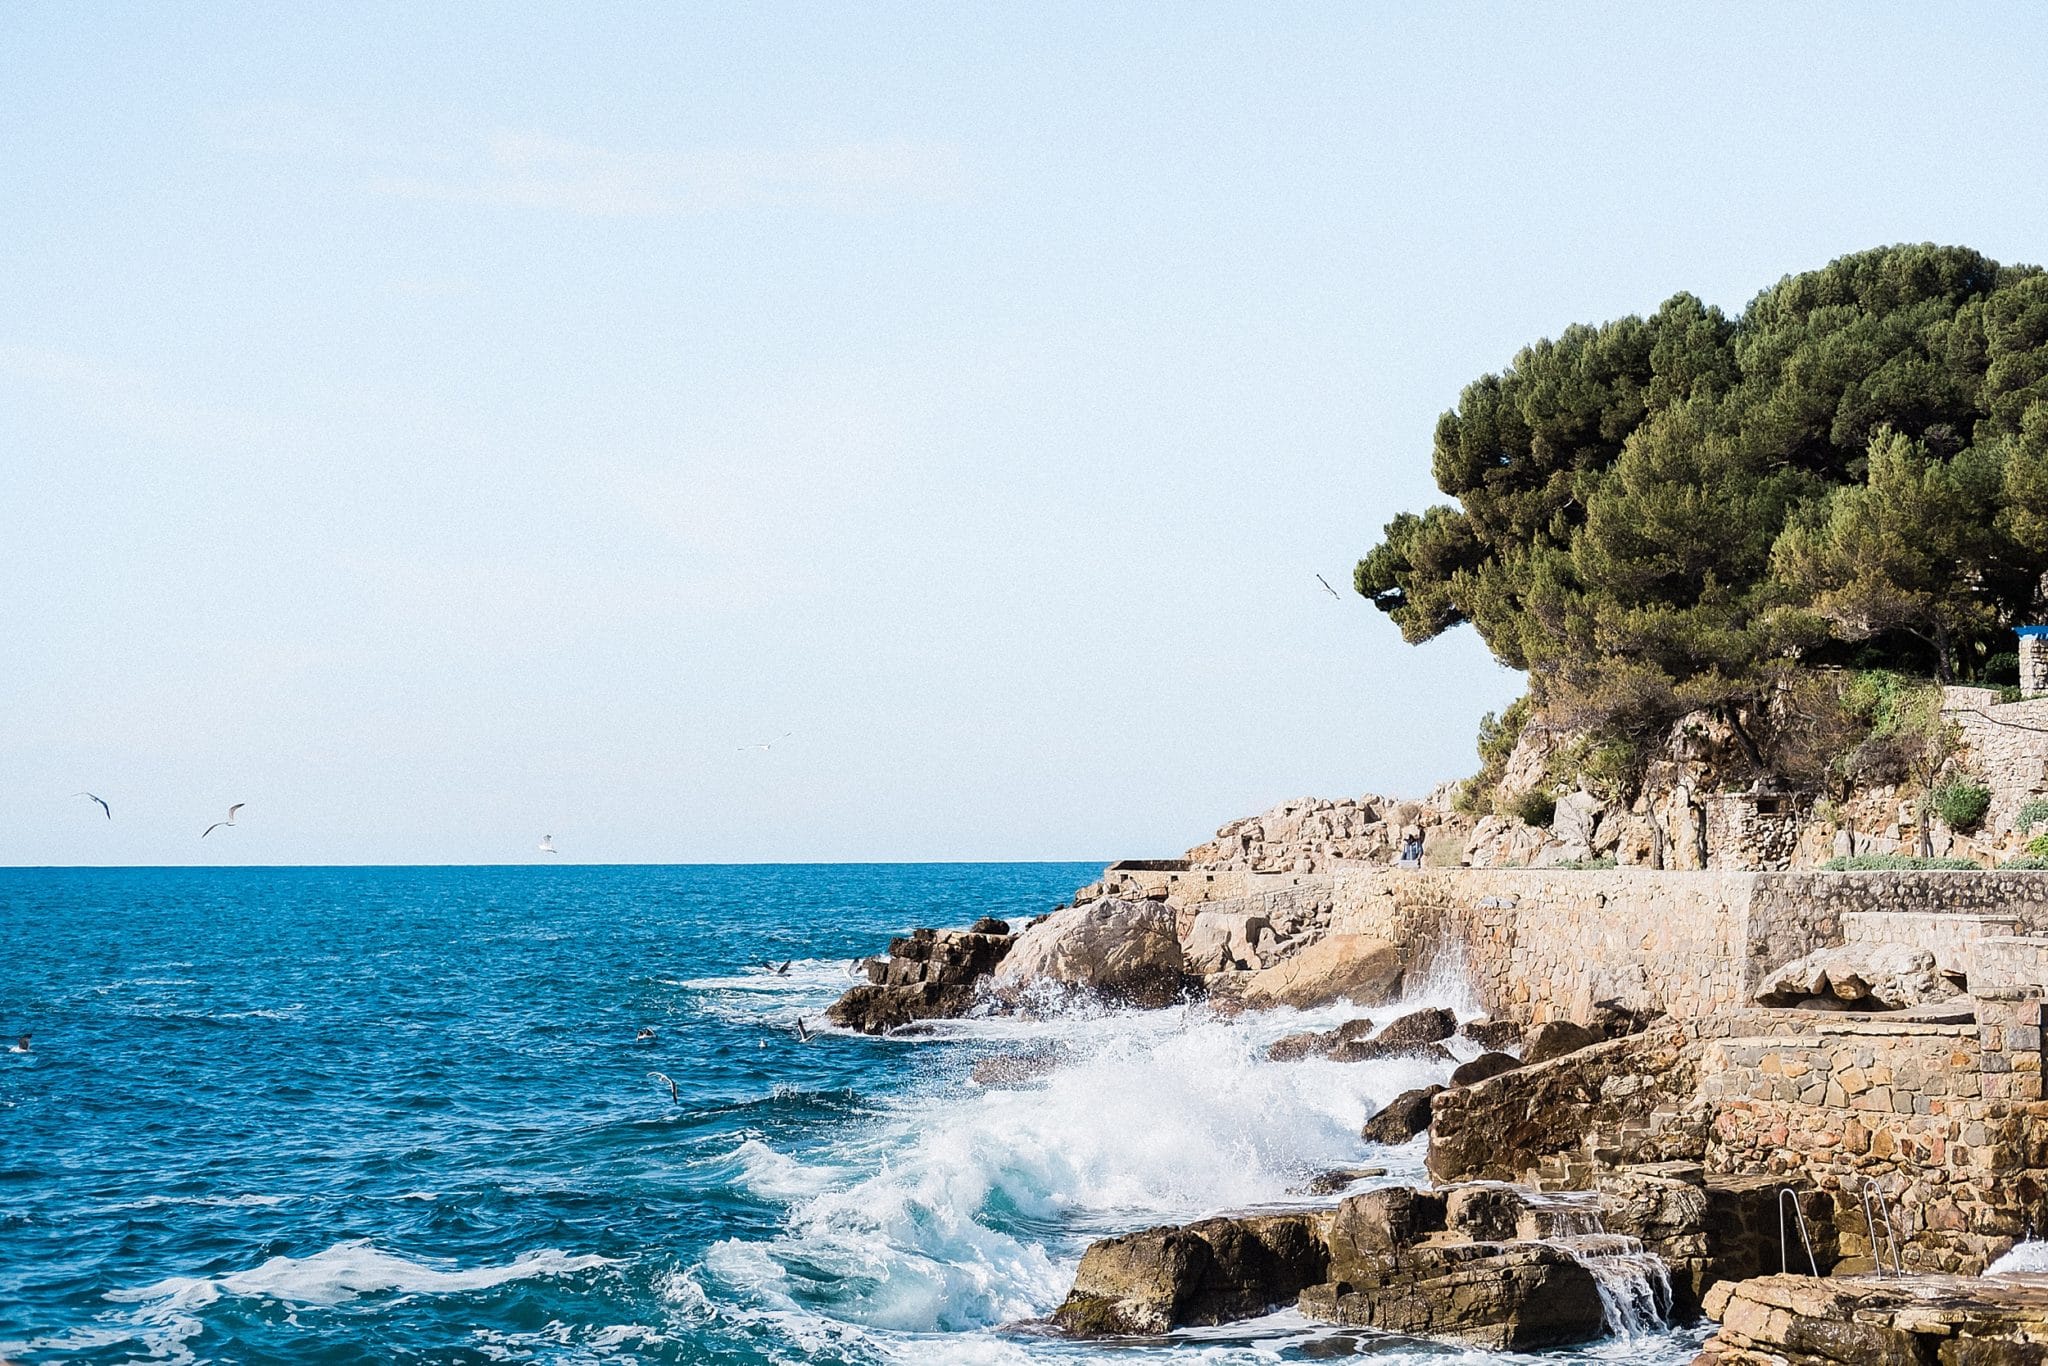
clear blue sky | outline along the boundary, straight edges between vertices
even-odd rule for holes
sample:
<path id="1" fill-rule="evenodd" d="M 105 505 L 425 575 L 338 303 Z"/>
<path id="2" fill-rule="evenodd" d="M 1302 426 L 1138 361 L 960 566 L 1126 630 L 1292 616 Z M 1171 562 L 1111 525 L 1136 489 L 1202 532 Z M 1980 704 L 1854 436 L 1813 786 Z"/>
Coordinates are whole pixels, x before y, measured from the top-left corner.
<path id="1" fill-rule="evenodd" d="M 0 18 L 0 862 L 519 861 L 548 832 L 571 860 L 710 860 L 1157 856 L 1288 795 L 1420 790 L 1471 770 L 1474 723 L 1520 691 L 1468 632 L 1413 650 L 1362 600 L 1328 598 L 1392 513 L 1427 504 L 1430 428 L 1464 383 L 1568 323 L 1648 310 L 1682 288 L 1734 310 L 1778 276 L 1893 240 L 1964 242 L 2007 261 L 2048 261 L 2048 26 L 2039 7 L 1738 6 L 954 5 L 7 5 Z M 233 800 L 249 804 L 237 829 L 196 838 Z"/>

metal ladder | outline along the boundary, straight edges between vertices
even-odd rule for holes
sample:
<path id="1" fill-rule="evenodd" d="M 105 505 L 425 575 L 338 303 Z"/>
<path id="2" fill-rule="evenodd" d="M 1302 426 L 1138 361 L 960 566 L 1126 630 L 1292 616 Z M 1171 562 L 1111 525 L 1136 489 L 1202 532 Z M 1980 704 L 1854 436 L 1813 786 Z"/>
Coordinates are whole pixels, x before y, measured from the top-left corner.
<path id="1" fill-rule="evenodd" d="M 1885 1275 L 1884 1254 L 1888 1247 L 1891 1257 L 1891 1274 L 1903 1275 L 1900 1251 L 1893 1223 L 1881 1191 L 1877 1190 L 1873 1182 L 1866 1180 L 1862 1187 L 1861 1203 L 1866 1222 L 1867 1235 L 1875 1273 Z M 1882 1217 L 1885 1238 L 1883 1244 L 1879 1242 L 1877 1228 L 1878 1216 Z"/>
<path id="2" fill-rule="evenodd" d="M 1780 1187 L 1777 1196 L 1778 1214 L 1781 1248 L 1781 1271 L 1789 1274 L 1789 1247 L 1785 1214 L 1786 1202 L 1790 1201 L 1795 1226 L 1801 1237 L 1803 1248 L 1808 1261 L 1810 1274 L 1817 1278 L 1819 1274 L 1810 1239 L 1809 1231 L 1797 1193 L 1790 1187 Z"/>

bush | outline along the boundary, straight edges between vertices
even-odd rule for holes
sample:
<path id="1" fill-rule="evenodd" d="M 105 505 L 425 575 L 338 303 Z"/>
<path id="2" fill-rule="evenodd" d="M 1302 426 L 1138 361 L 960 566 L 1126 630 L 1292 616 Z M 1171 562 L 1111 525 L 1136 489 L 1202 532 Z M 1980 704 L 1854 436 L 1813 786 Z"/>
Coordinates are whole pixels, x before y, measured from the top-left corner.
<path id="1" fill-rule="evenodd" d="M 2025 696 L 2020 686 L 2015 684 L 2002 686 L 1998 689 L 1997 705 L 2003 705 L 2015 703 L 2025 700 Z"/>
<path id="2" fill-rule="evenodd" d="M 2030 840 L 2025 847 L 2025 852 L 2029 855 L 2042 858 L 2048 858 L 2048 834 L 2043 834 Z"/>
<path id="3" fill-rule="evenodd" d="M 2027 871 L 2048 870 L 2048 859 L 2031 855 L 2020 855 L 2005 861 L 1998 866 L 2004 870 Z"/>
<path id="4" fill-rule="evenodd" d="M 2023 837 L 2029 835 L 2034 827 L 2048 820 L 2048 800 L 2036 799 L 2023 804 L 2018 813 L 2016 823 L 2016 832 Z"/>
<path id="5" fill-rule="evenodd" d="M 1964 780 L 1953 780 L 1934 790 L 1931 798 L 1933 809 L 1952 830 L 1967 832 L 1977 828 L 1989 807 L 1991 794 L 1987 787 Z"/>
<path id="6" fill-rule="evenodd" d="M 1923 858 L 1901 855 L 1859 855 L 1834 858 L 1820 866 L 1822 871 L 1927 871 L 1932 870 L 1981 871 L 1981 866 L 1969 860 L 1950 858 Z"/>
<path id="7" fill-rule="evenodd" d="M 2019 661 L 2016 653 L 2008 651 L 1992 655 L 1985 659 L 1979 670 L 1979 681 L 1987 685 L 2017 687 L 2019 683 Z"/>
<path id="8" fill-rule="evenodd" d="M 1553 866 L 1559 869 L 1570 871 L 1597 871 L 1614 869 L 1618 864 L 1611 855 L 1582 860 L 1564 860 Z"/>
<path id="9" fill-rule="evenodd" d="M 1530 789 L 1511 798 L 1507 805 L 1507 814 L 1527 825 L 1546 828 L 1550 826 L 1555 816 L 1556 797 L 1551 792 L 1541 789 Z"/>

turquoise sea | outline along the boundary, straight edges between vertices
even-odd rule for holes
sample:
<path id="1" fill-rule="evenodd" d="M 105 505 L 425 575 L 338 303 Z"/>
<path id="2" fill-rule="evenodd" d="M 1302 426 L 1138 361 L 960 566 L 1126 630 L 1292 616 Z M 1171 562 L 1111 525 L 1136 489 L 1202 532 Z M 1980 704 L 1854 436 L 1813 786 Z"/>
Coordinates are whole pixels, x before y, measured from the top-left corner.
<path id="1" fill-rule="evenodd" d="M 1232 1209 L 1302 1201 L 1300 1183 L 1326 1169 L 1371 1162 L 1416 1179 L 1421 1146 L 1373 1150 L 1357 1132 L 1376 1105 L 1444 1070 L 1427 1064 L 1266 1063 L 1271 1038 L 1343 1013 L 1220 1020 L 1201 1009 L 955 1022 L 919 1040 L 795 1036 L 848 984 L 851 962 L 910 926 L 1039 913 L 1097 874 L 1099 864 L 0 871 L 0 1036 L 34 1035 L 28 1052 L 0 1051 L 0 1360 L 16 1363 L 197 1362 L 1153 1363 L 1330 1360 L 1473 1362 L 1517 1359 L 1313 1326 L 1292 1315 L 1138 1344 L 1066 1344 L 1030 1326 L 1062 1297 L 1090 1237 Z M 1681 1363 L 1699 1334 L 1650 1329 L 1549 1360 Z M 970 1077 L 974 1063 L 997 1053 L 1051 1064 L 1021 1083 L 985 1088 Z M 1416 997 L 1457 1001 L 1461 984 L 1445 978 Z"/>

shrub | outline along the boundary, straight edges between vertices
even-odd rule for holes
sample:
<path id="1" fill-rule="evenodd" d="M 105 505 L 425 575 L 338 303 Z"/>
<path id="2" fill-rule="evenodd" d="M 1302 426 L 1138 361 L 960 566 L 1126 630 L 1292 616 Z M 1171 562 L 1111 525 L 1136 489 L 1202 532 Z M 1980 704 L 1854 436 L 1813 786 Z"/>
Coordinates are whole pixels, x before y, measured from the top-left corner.
<path id="1" fill-rule="evenodd" d="M 1992 655 L 1984 660 L 1979 670 L 1979 681 L 1992 686 L 2019 686 L 2019 661 L 2016 653 L 2008 651 Z"/>
<path id="2" fill-rule="evenodd" d="M 1923 858 L 1894 854 L 1890 855 L 1860 855 L 1833 858 L 1820 866 L 1822 871 L 1925 871 L 1932 870 L 1981 871 L 1981 866 L 1969 860 L 1950 858 Z"/>
<path id="3" fill-rule="evenodd" d="M 2048 800 L 2036 799 L 2024 803 L 2018 813 L 2016 823 L 2016 832 L 2022 836 L 2028 836 L 2034 827 L 2048 820 Z"/>
<path id="4" fill-rule="evenodd" d="M 2015 703 L 2025 700 L 2025 696 L 2021 687 L 2017 684 L 2000 686 L 1998 690 L 1997 705 L 2003 705 Z"/>
<path id="5" fill-rule="evenodd" d="M 2005 870 L 2028 871 L 2048 870 L 2048 859 L 2031 855 L 2020 855 L 2005 861 L 1998 866 Z"/>
<path id="6" fill-rule="evenodd" d="M 1977 828 L 1989 807 L 1991 796 L 1989 789 L 1979 784 L 1965 780 L 1951 780 L 1932 792 L 1932 808 L 1952 830 L 1967 832 Z"/>
<path id="7" fill-rule="evenodd" d="M 2025 848 L 2026 853 L 2035 857 L 2048 858 L 2048 833 L 2035 837 L 2029 841 Z"/>
<path id="8" fill-rule="evenodd" d="M 1541 789 L 1529 789 L 1510 799 L 1507 805 L 1507 814 L 1528 825 L 1546 828 L 1551 825 L 1555 815 L 1556 798 L 1551 792 Z"/>
<path id="9" fill-rule="evenodd" d="M 1616 859 L 1608 855 L 1584 860 L 1564 860 L 1553 866 L 1559 869 L 1570 871 L 1594 871 L 1614 869 L 1617 865 Z"/>

